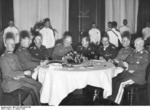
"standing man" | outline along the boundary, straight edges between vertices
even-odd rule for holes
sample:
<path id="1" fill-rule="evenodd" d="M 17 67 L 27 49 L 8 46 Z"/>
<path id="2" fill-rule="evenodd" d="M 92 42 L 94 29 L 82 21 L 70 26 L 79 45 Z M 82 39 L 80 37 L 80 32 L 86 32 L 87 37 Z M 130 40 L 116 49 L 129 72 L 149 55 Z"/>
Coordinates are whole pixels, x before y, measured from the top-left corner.
<path id="1" fill-rule="evenodd" d="M 117 29 L 117 23 L 118 22 L 114 21 L 112 23 L 112 29 L 109 31 L 107 31 L 107 34 L 109 37 L 110 44 L 111 43 L 117 47 L 118 48 L 120 48 L 120 45 L 122 41 L 122 38 L 120 33 Z"/>
<path id="2" fill-rule="evenodd" d="M 97 28 L 95 22 L 94 24 L 93 22 L 92 27 L 89 31 L 90 42 L 96 44 L 97 46 L 100 42 L 101 38 L 101 33 L 99 29 Z"/>
<path id="3" fill-rule="evenodd" d="M 15 25 L 13 20 L 10 20 L 8 24 L 9 26 L 8 27 L 4 29 L 3 39 L 4 45 L 5 43 L 6 33 L 10 32 L 13 33 L 15 38 L 14 37 L 15 41 L 15 44 L 18 44 L 20 39 L 19 36 L 19 31 L 17 27 Z"/>
<path id="4" fill-rule="evenodd" d="M 47 17 L 44 21 L 44 27 L 39 31 L 43 37 L 43 40 L 42 45 L 43 45 L 48 49 L 49 55 L 50 57 L 52 53 L 52 49 L 55 45 L 55 38 L 54 34 L 55 34 L 53 30 L 54 30 L 51 25 L 49 17 L 48 19 Z"/>
<path id="5" fill-rule="evenodd" d="M 120 30 L 121 36 L 125 31 L 126 33 L 126 31 L 130 33 L 131 31 L 129 25 L 128 27 L 128 23 L 127 19 L 124 19 L 123 22 L 123 26 L 121 26 L 119 30 Z"/>
<path id="6" fill-rule="evenodd" d="M 107 24 L 107 28 L 105 32 L 110 31 L 112 28 L 112 22 L 110 20 Z"/>

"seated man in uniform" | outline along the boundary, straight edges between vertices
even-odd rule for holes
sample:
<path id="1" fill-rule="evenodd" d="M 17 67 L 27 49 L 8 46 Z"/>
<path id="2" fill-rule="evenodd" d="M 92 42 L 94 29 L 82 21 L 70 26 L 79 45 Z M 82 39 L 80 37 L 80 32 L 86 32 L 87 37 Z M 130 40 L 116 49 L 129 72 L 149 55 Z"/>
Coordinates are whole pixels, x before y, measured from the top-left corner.
<path id="1" fill-rule="evenodd" d="M 100 44 L 97 52 L 99 52 L 97 54 L 99 55 L 100 59 L 111 60 L 109 59 L 114 59 L 117 55 L 117 49 L 114 45 L 109 42 L 109 37 L 106 35 L 102 37 L 102 44 Z"/>
<path id="2" fill-rule="evenodd" d="M 123 48 L 120 50 L 119 51 L 117 56 L 114 60 L 114 64 L 115 63 L 121 66 L 123 61 L 125 61 L 128 56 L 133 52 L 133 48 L 130 47 L 130 41 L 131 37 L 129 33 L 130 32 L 125 32 L 124 34 L 123 32 L 122 40 L 122 44 Z"/>
<path id="3" fill-rule="evenodd" d="M 52 59 L 55 60 L 62 60 L 62 57 L 68 53 L 68 52 L 73 51 L 73 49 L 71 45 L 72 43 L 72 36 L 69 32 L 65 32 L 63 40 L 63 43 L 61 43 L 57 44 L 53 51 L 52 55 Z"/>
<path id="4" fill-rule="evenodd" d="M 29 47 L 29 50 L 32 56 L 40 60 L 44 60 L 48 59 L 49 56 L 48 51 L 44 45 L 42 45 L 42 41 L 43 39 L 41 34 L 37 32 L 36 34 L 35 32 L 35 36 L 33 41 L 34 41 L 32 46 Z"/>
<path id="5" fill-rule="evenodd" d="M 32 56 L 29 51 L 28 49 L 30 45 L 30 41 L 31 42 L 29 33 L 26 31 L 21 31 L 20 34 L 20 40 L 21 38 L 20 42 L 20 46 L 16 51 L 16 55 L 18 56 L 19 62 L 20 62 L 23 69 L 24 70 L 32 70 L 40 64 L 40 60 L 36 58 L 32 57 Z"/>
<path id="6" fill-rule="evenodd" d="M 96 46 L 90 44 L 90 40 L 89 37 L 85 36 L 81 38 L 83 39 L 82 40 L 80 45 L 78 45 L 76 50 L 77 52 L 85 57 L 86 57 L 90 60 L 91 59 L 96 59 L 97 58 L 96 53 L 96 48 L 97 50 Z"/>
<path id="7" fill-rule="evenodd" d="M 29 78 L 25 76 L 29 76 L 31 75 L 31 71 L 29 70 L 23 71 L 23 70 L 19 61 L 17 55 L 16 56 L 13 52 L 15 48 L 15 40 L 13 36 L 14 36 L 13 33 L 8 33 L 6 34 L 5 45 L 6 49 L 4 54 L 1 56 L 0 61 L 0 67 L 2 71 L 3 76 L 2 87 L 3 91 L 7 93 L 14 91 L 20 88 L 25 87 L 32 89 L 34 91 L 34 95 L 31 97 L 35 100 L 33 101 L 38 101 L 39 104 L 40 102 L 39 98 L 40 87 L 41 89 L 41 84 L 38 82 L 30 78 Z"/>
<path id="8" fill-rule="evenodd" d="M 108 97 L 110 98 L 107 98 L 119 104 L 121 101 L 123 93 L 123 88 L 126 86 L 124 85 L 136 83 L 139 84 L 144 84 L 145 82 L 146 69 L 149 63 L 149 54 L 144 48 L 144 40 L 141 38 L 137 38 L 134 42 L 135 49 L 127 58 L 125 62 L 123 62 L 124 67 L 126 68 L 124 72 L 120 74 L 116 77 L 114 78 L 112 83 L 113 87 L 112 96 Z"/>

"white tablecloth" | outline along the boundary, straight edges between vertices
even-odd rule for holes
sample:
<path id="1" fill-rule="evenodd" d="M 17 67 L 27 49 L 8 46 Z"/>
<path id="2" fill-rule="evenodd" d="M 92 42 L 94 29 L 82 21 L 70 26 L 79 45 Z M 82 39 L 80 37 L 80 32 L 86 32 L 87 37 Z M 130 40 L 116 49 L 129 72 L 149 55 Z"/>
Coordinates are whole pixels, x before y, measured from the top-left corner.
<path id="1" fill-rule="evenodd" d="M 85 87 L 88 85 L 94 86 L 96 87 L 100 87 L 104 89 L 103 97 L 106 98 L 112 94 L 112 77 L 116 76 L 116 69 L 112 64 L 108 63 L 109 64 L 106 64 L 104 68 L 96 66 L 98 67 L 94 68 L 86 68 L 88 69 L 82 68 L 79 69 L 75 68 L 69 68 L 57 69 L 50 65 L 49 68 L 40 68 L 36 70 L 35 74 L 39 75 L 38 76 L 39 81 L 41 82 L 43 86 L 41 90 L 41 95 L 40 99 L 41 103 L 47 103 L 50 105 L 59 105 L 59 104 L 68 94 L 72 92 L 76 89 L 80 89 Z M 118 71 L 117 72 L 118 74 Z"/>

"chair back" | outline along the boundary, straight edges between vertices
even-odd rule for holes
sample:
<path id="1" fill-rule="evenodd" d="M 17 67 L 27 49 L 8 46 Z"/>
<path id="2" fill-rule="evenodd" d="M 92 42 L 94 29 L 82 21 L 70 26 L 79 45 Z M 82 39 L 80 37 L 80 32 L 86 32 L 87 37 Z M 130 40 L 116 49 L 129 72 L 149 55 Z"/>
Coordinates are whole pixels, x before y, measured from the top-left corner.
<path id="1" fill-rule="evenodd" d="M 0 70 L 0 106 L 2 103 L 3 91 L 1 86 L 2 78 L 2 72 Z"/>
<path id="2" fill-rule="evenodd" d="M 150 78 L 150 62 L 147 67 L 145 73 L 146 71 L 145 79 L 147 83 L 148 81 L 149 76 Z"/>

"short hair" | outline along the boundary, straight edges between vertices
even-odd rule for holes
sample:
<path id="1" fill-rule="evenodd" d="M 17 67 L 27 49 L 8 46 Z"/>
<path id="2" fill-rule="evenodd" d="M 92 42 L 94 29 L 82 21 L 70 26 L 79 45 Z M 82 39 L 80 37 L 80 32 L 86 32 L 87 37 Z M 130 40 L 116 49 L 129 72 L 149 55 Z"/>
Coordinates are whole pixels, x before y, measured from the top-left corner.
<path id="1" fill-rule="evenodd" d="M 50 22 L 50 19 L 49 18 L 45 18 L 44 21 L 44 25 L 46 22 Z"/>
<path id="2" fill-rule="evenodd" d="M 7 22 L 13 21 L 14 23 L 14 20 L 13 19 L 9 19 L 9 21 Z"/>
<path id="3" fill-rule="evenodd" d="M 130 40 L 131 40 L 131 35 L 129 31 L 126 31 L 122 33 L 122 38 L 126 38 L 125 37 Z"/>
<path id="4" fill-rule="evenodd" d="M 39 36 L 42 37 L 42 34 L 38 32 L 35 32 L 35 37 Z"/>
<path id="5" fill-rule="evenodd" d="M 127 19 L 123 19 L 123 21 L 127 21 Z"/>
<path id="6" fill-rule="evenodd" d="M 138 41 L 140 40 L 143 41 L 144 44 L 145 42 L 143 37 L 138 37 L 134 40 L 134 44 Z"/>
<path id="7" fill-rule="evenodd" d="M 5 36 L 5 41 L 9 39 L 11 39 L 16 40 L 14 38 L 14 34 L 11 32 L 7 32 Z"/>
<path id="8" fill-rule="evenodd" d="M 112 24 L 112 22 L 110 21 L 108 21 L 108 24 Z"/>
<path id="9" fill-rule="evenodd" d="M 137 37 L 135 40 L 139 39 L 144 41 L 144 38 L 142 37 Z"/>
<path id="10" fill-rule="evenodd" d="M 43 38 L 41 33 L 37 32 L 36 31 L 33 39 L 33 42 L 38 35 L 40 37 Z"/>
<path id="11" fill-rule="evenodd" d="M 101 39 L 106 38 L 109 40 L 109 37 L 107 33 L 104 33 L 104 34 Z"/>
<path id="12" fill-rule="evenodd" d="M 86 41 L 90 42 L 90 38 L 87 36 L 83 36 L 82 39 L 84 39 L 85 37 Z"/>
<path id="13" fill-rule="evenodd" d="M 30 35 L 28 31 L 26 30 L 24 30 L 20 32 L 20 40 L 27 38 L 30 38 Z"/>
<path id="14" fill-rule="evenodd" d="M 69 31 L 65 31 L 67 32 L 64 32 L 63 36 L 63 40 L 66 39 L 67 36 L 70 36 L 72 39 L 72 33 Z"/>
<path id="15" fill-rule="evenodd" d="M 112 27 L 117 27 L 117 22 L 115 21 L 112 22 Z"/>
<path id="16" fill-rule="evenodd" d="M 92 25 L 95 24 L 96 24 L 93 20 Z"/>

